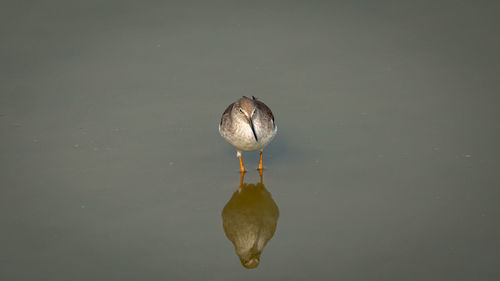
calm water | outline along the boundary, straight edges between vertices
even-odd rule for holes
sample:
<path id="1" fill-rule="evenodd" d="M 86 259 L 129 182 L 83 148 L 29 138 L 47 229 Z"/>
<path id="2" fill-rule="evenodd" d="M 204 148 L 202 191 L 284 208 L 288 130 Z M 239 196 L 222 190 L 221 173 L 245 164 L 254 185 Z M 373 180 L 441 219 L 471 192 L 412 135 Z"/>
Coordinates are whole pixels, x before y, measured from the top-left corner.
<path id="1" fill-rule="evenodd" d="M 499 3 L 482 1 L 470 4 L 436 1 L 425 3 L 378 2 L 246 3 L 225 2 L 180 4 L 167 1 L 80 1 L 23 2 L 9 1 L 0 12 L 0 280 L 499 280 L 500 219 L 499 128 Z M 219 136 L 217 126 L 224 108 L 242 95 L 259 97 L 274 111 L 279 134 L 264 152 L 263 184 L 257 172 L 258 153 L 243 154 L 248 171 L 242 184 L 235 151 Z M 256 254 L 263 248 L 257 268 L 244 268 L 238 255 Z"/>

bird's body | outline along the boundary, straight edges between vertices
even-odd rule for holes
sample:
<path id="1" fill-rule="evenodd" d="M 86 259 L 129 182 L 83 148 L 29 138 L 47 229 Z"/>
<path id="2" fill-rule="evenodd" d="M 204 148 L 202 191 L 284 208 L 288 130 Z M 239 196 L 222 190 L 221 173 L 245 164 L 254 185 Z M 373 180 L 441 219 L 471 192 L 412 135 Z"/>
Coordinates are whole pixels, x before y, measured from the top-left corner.
<path id="1" fill-rule="evenodd" d="M 274 122 L 274 117 L 271 110 L 262 102 L 253 97 L 251 99 L 244 96 L 240 99 L 227 107 L 222 116 L 219 126 L 219 132 L 237 151 L 237 155 L 240 160 L 240 170 L 244 172 L 244 168 L 241 156 L 241 152 L 256 151 L 261 151 L 259 169 L 262 170 L 262 151 L 271 141 L 277 133 L 277 128 Z"/>

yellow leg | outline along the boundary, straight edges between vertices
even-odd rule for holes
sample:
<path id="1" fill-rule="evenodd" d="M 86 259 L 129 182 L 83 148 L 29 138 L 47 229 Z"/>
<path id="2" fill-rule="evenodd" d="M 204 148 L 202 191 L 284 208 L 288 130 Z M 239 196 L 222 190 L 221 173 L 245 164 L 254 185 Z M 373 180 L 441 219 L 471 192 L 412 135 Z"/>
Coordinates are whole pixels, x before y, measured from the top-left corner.
<path id="1" fill-rule="evenodd" d="M 260 180 L 260 184 L 263 185 L 263 170 L 259 170 Z"/>
<path id="2" fill-rule="evenodd" d="M 258 168 L 258 170 L 262 171 L 263 170 L 262 157 L 262 150 L 260 153 L 260 160 Z"/>
<path id="3" fill-rule="evenodd" d="M 240 187 L 242 187 L 244 183 L 244 177 L 245 173 L 243 172 L 241 172 L 240 175 Z"/>
<path id="4" fill-rule="evenodd" d="M 244 173 L 245 171 L 245 169 L 242 158 L 241 156 L 238 156 L 240 163 L 240 172 Z"/>

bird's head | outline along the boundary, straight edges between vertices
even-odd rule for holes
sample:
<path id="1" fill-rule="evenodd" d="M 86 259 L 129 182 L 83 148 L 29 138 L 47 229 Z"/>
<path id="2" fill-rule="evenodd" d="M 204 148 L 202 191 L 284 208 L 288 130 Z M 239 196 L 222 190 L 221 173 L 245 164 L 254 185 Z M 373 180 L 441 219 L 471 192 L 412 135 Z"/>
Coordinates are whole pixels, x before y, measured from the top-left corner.
<path id="1" fill-rule="evenodd" d="M 238 118 L 243 120 L 247 123 L 248 123 L 252 131 L 256 141 L 258 141 L 258 139 L 254 126 L 253 121 L 254 115 L 255 117 L 256 111 L 255 98 L 251 99 L 245 96 L 242 97 L 242 98 L 238 100 L 235 104 L 234 110 L 236 115 Z"/>

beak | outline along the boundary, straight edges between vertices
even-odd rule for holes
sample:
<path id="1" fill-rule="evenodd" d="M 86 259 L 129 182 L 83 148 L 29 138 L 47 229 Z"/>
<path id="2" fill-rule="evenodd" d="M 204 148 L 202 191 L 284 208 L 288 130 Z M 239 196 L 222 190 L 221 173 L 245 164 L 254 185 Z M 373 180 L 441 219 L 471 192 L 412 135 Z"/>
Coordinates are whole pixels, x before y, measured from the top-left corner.
<path id="1" fill-rule="evenodd" d="M 250 118 L 249 121 L 253 134 L 255 138 L 256 142 L 258 142 L 258 140 L 255 130 L 252 118 Z"/>

